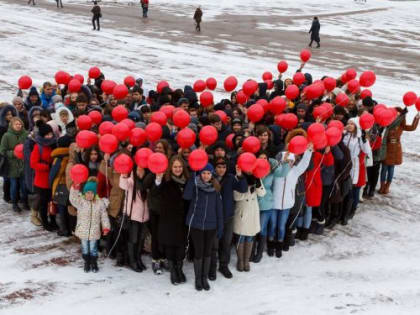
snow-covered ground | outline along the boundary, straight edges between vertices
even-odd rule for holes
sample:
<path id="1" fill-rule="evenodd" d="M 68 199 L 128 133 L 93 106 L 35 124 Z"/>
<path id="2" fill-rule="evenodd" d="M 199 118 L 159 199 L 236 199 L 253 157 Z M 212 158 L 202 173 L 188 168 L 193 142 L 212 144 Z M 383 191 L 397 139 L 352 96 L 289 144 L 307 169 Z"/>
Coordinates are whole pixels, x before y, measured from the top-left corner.
<path id="1" fill-rule="evenodd" d="M 266 69 L 276 73 L 276 63 L 285 58 L 289 63 L 289 71 L 284 75 L 291 76 L 299 64 L 298 50 L 304 47 L 299 41 L 311 21 L 306 15 L 321 15 L 322 33 L 329 34 L 328 43 L 319 51 L 314 50 L 312 59 L 305 68 L 317 78 L 325 74 L 337 76 L 352 65 L 360 72 L 372 68 L 380 74 L 372 91 L 379 101 L 388 105 L 400 105 L 403 93 L 410 89 L 420 92 L 418 41 L 420 21 L 415 15 L 420 8 L 420 2 L 405 3 L 376 0 L 363 5 L 346 0 L 330 1 L 286 1 L 236 0 L 228 1 L 156 0 L 152 1 L 150 22 L 130 27 L 131 19 L 124 23 L 115 19 L 129 0 L 117 5 L 101 3 L 105 8 L 114 7 L 104 18 L 102 32 L 91 32 L 88 14 L 75 14 L 70 7 L 74 2 L 88 5 L 88 1 L 66 0 L 64 12 L 17 4 L 12 1 L 0 0 L 0 15 L 2 22 L 0 33 L 0 101 L 12 99 L 18 76 L 29 74 L 38 87 L 46 80 L 51 80 L 58 69 L 85 74 L 92 65 L 98 65 L 106 75 L 119 82 L 127 75 L 141 76 L 150 88 L 164 78 L 177 88 L 211 76 L 219 81 L 218 97 L 229 97 L 220 88 L 225 77 L 236 74 L 241 83 L 248 78 L 259 79 Z M 304 314 L 416 314 L 420 305 L 420 247 L 418 239 L 420 226 L 419 202 L 420 175 L 419 160 L 420 138 L 418 131 L 403 135 L 403 145 L 406 152 L 404 166 L 398 167 L 390 198 L 378 197 L 361 205 L 359 213 L 348 227 L 340 227 L 323 237 L 310 236 L 310 241 L 296 246 L 280 260 L 266 257 L 248 273 L 236 273 L 230 281 L 219 276 L 210 293 L 196 293 L 193 287 L 193 272 L 191 264 L 186 265 L 188 284 L 175 287 L 169 284 L 168 275 L 157 277 L 150 271 L 140 274 L 112 266 L 112 260 L 101 260 L 101 271 L 97 274 L 83 274 L 78 245 L 32 227 L 26 214 L 17 216 L 12 213 L 9 205 L 0 204 L 0 314 L 160 314 L 237 314 Z M 273 25 L 279 36 L 290 37 L 290 41 L 283 42 L 276 37 L 260 46 L 256 33 L 254 43 L 229 24 L 217 36 L 188 32 L 175 17 L 176 24 L 153 25 L 153 14 L 162 9 L 169 16 L 190 16 L 198 3 L 202 5 L 205 14 L 217 22 L 227 14 L 238 21 L 238 14 L 251 21 L 254 14 L 258 26 Z M 283 21 L 294 21 L 286 26 L 273 23 L 277 19 Z M 340 14 L 362 9 L 362 14 Z M 332 51 L 333 44 L 340 44 L 340 51 Z M 410 108 L 409 122 L 415 113 L 414 108 Z M 364 55 L 357 49 L 365 45 Z M 381 7 L 387 10 L 366 12 Z M 376 47 L 366 46 L 376 41 Z M 209 30 L 217 25 L 208 24 Z M 410 40 L 410 33 L 417 41 Z"/>

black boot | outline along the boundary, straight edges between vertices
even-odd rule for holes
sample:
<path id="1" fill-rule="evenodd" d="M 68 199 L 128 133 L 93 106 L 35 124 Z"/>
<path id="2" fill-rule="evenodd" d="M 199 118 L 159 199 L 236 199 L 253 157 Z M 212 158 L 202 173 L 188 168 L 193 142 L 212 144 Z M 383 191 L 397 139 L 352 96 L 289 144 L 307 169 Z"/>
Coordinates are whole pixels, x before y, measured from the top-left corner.
<path id="1" fill-rule="evenodd" d="M 90 256 L 88 255 L 82 255 L 82 257 L 84 261 L 84 272 L 88 273 L 91 269 L 90 268 Z"/>
<path id="2" fill-rule="evenodd" d="M 323 222 L 319 222 L 318 225 L 317 230 L 315 232 L 316 235 L 323 235 L 325 223 L 325 221 L 321 221 Z"/>
<path id="3" fill-rule="evenodd" d="M 295 246 L 296 242 L 296 240 L 295 242 L 297 230 L 295 228 L 293 231 L 292 229 L 292 233 L 291 231 L 289 242 L 288 242 L 291 247 Z"/>
<path id="4" fill-rule="evenodd" d="M 303 241 L 306 241 L 308 239 L 309 229 L 307 229 L 303 228 L 301 232 L 300 237 L 299 239 Z"/>
<path id="5" fill-rule="evenodd" d="M 211 259 L 209 272 L 208 275 L 208 279 L 212 281 L 215 281 L 217 277 L 216 270 L 217 272 L 217 260 L 215 259 Z"/>
<path id="6" fill-rule="evenodd" d="M 195 287 L 197 291 L 201 291 L 203 288 L 202 276 L 203 266 L 203 259 L 194 259 L 194 264 L 195 282 Z"/>
<path id="7" fill-rule="evenodd" d="M 267 240 L 267 237 L 263 236 L 260 236 L 259 239 L 258 243 L 256 247 L 257 247 L 257 251 L 253 261 L 255 263 L 259 263 L 261 260 L 263 256 L 263 253 L 265 248 L 265 244 Z"/>
<path id="8" fill-rule="evenodd" d="M 171 260 L 168 260 L 169 269 L 170 273 L 170 280 L 173 285 L 178 285 L 180 283 L 180 279 L 179 279 L 175 265 L 175 262 Z"/>
<path id="9" fill-rule="evenodd" d="M 300 239 L 301 237 L 303 228 L 298 227 L 297 230 L 297 231 L 295 235 L 295 239 Z"/>
<path id="10" fill-rule="evenodd" d="M 120 267 L 124 266 L 125 262 L 124 256 L 123 253 L 119 252 L 118 252 L 116 256 L 116 266 Z"/>
<path id="11" fill-rule="evenodd" d="M 182 267 L 183 269 L 183 261 L 181 260 L 176 262 L 176 270 L 178 277 L 180 283 L 185 283 L 186 281 L 186 277 L 184 273 Z"/>
<path id="12" fill-rule="evenodd" d="M 318 224 L 317 220 L 313 219 L 311 222 L 310 228 L 309 229 L 309 233 L 313 233 L 311 234 L 315 233 L 315 232 L 318 228 Z"/>
<path id="13" fill-rule="evenodd" d="M 276 242 L 276 256 L 277 258 L 281 258 L 282 256 L 282 252 L 283 242 Z"/>
<path id="14" fill-rule="evenodd" d="M 137 259 L 137 263 L 138 269 L 139 267 L 142 271 L 147 270 L 147 268 L 144 264 L 141 257 L 141 253 L 139 253 Z"/>
<path id="15" fill-rule="evenodd" d="M 142 272 L 142 270 L 143 269 L 139 268 L 137 258 L 138 253 L 137 252 L 138 249 L 137 244 L 131 243 L 129 242 L 127 245 L 128 257 L 129 265 L 132 270 L 136 272 Z"/>
<path id="16" fill-rule="evenodd" d="M 211 257 L 209 256 L 210 257 L 205 257 L 203 260 L 202 280 L 203 289 L 207 291 L 210 290 L 210 286 L 208 282 L 208 278 L 210 267 L 211 261 Z"/>
<path id="17" fill-rule="evenodd" d="M 13 203 L 13 211 L 15 211 L 17 213 L 21 213 L 22 211 L 22 210 L 18 205 L 17 203 Z"/>
<path id="18" fill-rule="evenodd" d="M 219 272 L 222 273 L 223 276 L 228 279 L 231 279 L 233 276 L 227 265 L 220 265 L 219 268 Z"/>
<path id="19" fill-rule="evenodd" d="M 274 256 L 274 252 L 275 250 L 274 246 L 274 242 L 269 240 L 267 242 L 267 255 L 271 257 Z"/>
<path id="20" fill-rule="evenodd" d="M 98 257 L 96 256 L 92 256 L 90 257 L 91 263 L 91 268 L 92 272 L 97 273 L 99 269 L 97 263 L 97 261 Z"/>
<path id="21" fill-rule="evenodd" d="M 54 215 L 50 216 L 50 225 L 53 231 L 57 231 L 58 230 L 58 226 L 56 222 L 56 217 L 57 216 Z"/>

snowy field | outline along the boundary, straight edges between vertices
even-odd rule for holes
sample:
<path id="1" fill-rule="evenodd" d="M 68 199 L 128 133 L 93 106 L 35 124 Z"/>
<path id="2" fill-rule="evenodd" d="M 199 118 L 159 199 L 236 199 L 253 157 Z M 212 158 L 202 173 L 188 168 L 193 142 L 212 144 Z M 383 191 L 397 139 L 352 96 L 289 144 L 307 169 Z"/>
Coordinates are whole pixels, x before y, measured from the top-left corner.
<path id="1" fill-rule="evenodd" d="M 58 69 L 84 74 L 95 64 L 107 75 L 120 82 L 127 75 L 141 76 L 149 88 L 164 78 L 178 88 L 213 75 L 218 81 L 217 97 L 229 97 L 220 87 L 227 75 L 236 75 L 241 82 L 249 78 L 259 79 L 266 69 L 276 73 L 276 63 L 283 58 L 289 62 L 289 69 L 285 76 L 290 77 L 299 65 L 298 52 L 307 45 L 307 35 L 312 15 L 320 15 L 321 23 L 322 50 L 313 50 L 313 57 L 305 68 L 317 78 L 325 74 L 337 76 L 350 66 L 359 72 L 373 68 L 378 74 L 377 82 L 372 90 L 376 99 L 390 106 L 400 105 L 403 93 L 410 89 L 420 93 L 420 72 L 418 47 L 420 38 L 420 2 L 370 1 L 365 5 L 346 0 L 330 1 L 289 1 L 233 0 L 229 1 L 155 0 L 151 4 L 149 22 L 140 21 L 138 8 L 127 10 L 129 1 L 102 1 L 104 12 L 101 32 L 92 32 L 87 1 L 64 0 L 65 10 L 56 10 L 51 0 L 34 8 L 26 5 L 26 0 L 0 0 L 0 16 L 2 23 L 0 34 L 0 101 L 11 99 L 16 91 L 15 86 L 19 75 L 29 74 L 38 86 L 47 79 L 51 80 Z M 251 273 L 235 273 L 232 280 L 223 279 L 219 273 L 210 293 L 196 292 L 193 286 L 192 264 L 186 264 L 187 284 L 175 287 L 170 285 L 168 274 L 158 277 L 149 270 L 141 274 L 112 266 L 113 261 L 101 259 L 99 274 L 82 273 L 79 248 L 76 244 L 42 231 L 31 225 L 26 214 L 15 216 L 10 205 L 0 204 L 0 314 L 126 314 L 363 314 L 418 314 L 420 303 L 420 215 L 418 211 L 420 184 L 420 130 L 403 135 L 404 165 L 398 168 L 390 197 L 378 197 L 361 205 L 355 219 L 346 227 L 338 227 L 326 236 L 310 236 L 310 242 L 299 243 L 280 259 L 264 257 L 261 263 L 251 265 Z M 202 5 L 205 14 L 202 34 L 198 35 L 192 31 L 192 14 L 197 4 Z M 410 108 L 409 123 L 415 113 L 414 108 Z M 149 256 L 144 260 L 151 266 Z M 232 269 L 236 260 L 233 254 Z"/>

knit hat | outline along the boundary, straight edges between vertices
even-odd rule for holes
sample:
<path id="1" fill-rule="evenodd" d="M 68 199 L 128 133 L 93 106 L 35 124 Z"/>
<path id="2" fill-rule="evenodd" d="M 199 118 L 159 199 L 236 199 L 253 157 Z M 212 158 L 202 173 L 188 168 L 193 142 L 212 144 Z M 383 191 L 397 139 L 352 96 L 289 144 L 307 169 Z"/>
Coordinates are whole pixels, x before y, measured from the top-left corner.
<path id="1" fill-rule="evenodd" d="M 62 103 L 63 99 L 62 99 L 61 95 L 55 95 L 52 97 L 52 101 L 54 104 L 58 103 Z"/>
<path id="2" fill-rule="evenodd" d="M 205 171 L 208 171 L 212 173 L 214 172 L 214 168 L 210 163 L 206 163 L 208 164 L 201 170 L 200 169 L 200 174 Z"/>
<path id="3" fill-rule="evenodd" d="M 37 87 L 31 87 L 30 91 L 29 92 L 29 96 L 35 95 L 39 96 L 39 94 L 36 88 Z"/>
<path id="4" fill-rule="evenodd" d="M 189 104 L 189 99 L 184 97 L 183 97 L 179 99 L 177 103 L 178 108 L 181 104 L 185 103 L 188 104 Z"/>
<path id="5" fill-rule="evenodd" d="M 41 137 L 45 137 L 47 134 L 52 133 L 53 133 L 52 127 L 49 125 L 45 123 L 41 120 L 39 120 L 38 122 L 37 120 L 38 132 Z"/>
<path id="6" fill-rule="evenodd" d="M 89 181 L 87 182 L 86 182 L 83 188 L 83 194 L 85 194 L 90 191 L 94 193 L 95 196 L 97 193 L 97 183 L 93 181 Z"/>

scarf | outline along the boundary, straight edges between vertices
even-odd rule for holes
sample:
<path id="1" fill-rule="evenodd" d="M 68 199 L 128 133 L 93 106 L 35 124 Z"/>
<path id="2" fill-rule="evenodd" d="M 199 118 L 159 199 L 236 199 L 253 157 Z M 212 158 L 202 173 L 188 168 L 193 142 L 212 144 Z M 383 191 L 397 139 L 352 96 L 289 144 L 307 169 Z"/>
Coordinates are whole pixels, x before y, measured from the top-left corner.
<path id="1" fill-rule="evenodd" d="M 43 147 L 49 147 L 55 144 L 57 140 L 55 136 L 49 139 L 44 138 L 37 134 L 34 139 L 37 144 Z"/>
<path id="2" fill-rule="evenodd" d="M 207 183 L 203 182 L 200 176 L 197 176 L 196 179 L 196 183 L 198 188 L 203 191 L 208 192 L 215 192 L 215 189 L 212 183 L 210 182 Z"/>
<path id="3" fill-rule="evenodd" d="M 184 175 L 180 176 L 182 177 L 176 177 L 178 176 L 171 175 L 171 179 L 178 184 L 183 185 L 187 184 L 186 183 L 186 179 Z"/>

